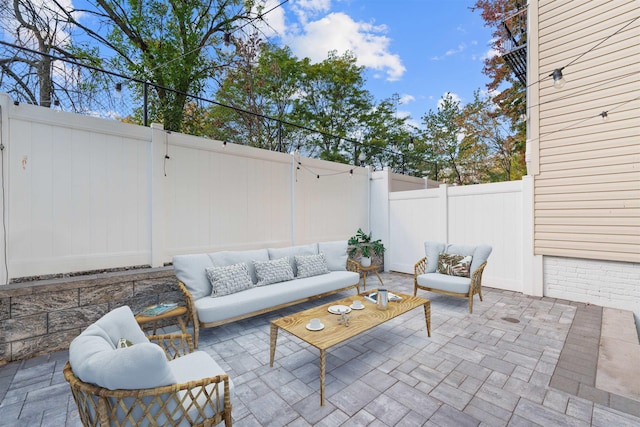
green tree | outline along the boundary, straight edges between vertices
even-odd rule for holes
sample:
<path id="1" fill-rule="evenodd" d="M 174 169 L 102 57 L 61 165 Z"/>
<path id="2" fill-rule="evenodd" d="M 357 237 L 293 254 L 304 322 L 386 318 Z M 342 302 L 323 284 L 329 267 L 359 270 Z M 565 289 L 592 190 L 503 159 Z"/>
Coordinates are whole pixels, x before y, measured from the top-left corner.
<path id="1" fill-rule="evenodd" d="M 486 149 L 478 143 L 478 139 L 474 134 L 470 134 L 465 126 L 465 118 L 459 102 L 449 92 L 441 98 L 437 111 L 430 110 L 422 119 L 424 125 L 423 136 L 426 144 L 425 155 L 425 161 L 433 165 L 431 179 L 462 185 L 481 182 L 482 163 L 486 156 Z"/>
<path id="2" fill-rule="evenodd" d="M 294 129 L 282 124 L 290 119 L 294 96 L 299 90 L 299 83 L 301 72 L 301 66 L 288 47 L 280 48 L 260 40 L 256 34 L 244 40 L 235 40 L 234 57 L 229 60 L 230 66 L 225 68 L 220 79 L 220 87 L 216 94 L 216 100 L 229 108 L 218 106 L 214 108 L 216 117 L 224 118 L 221 131 L 230 141 L 270 150 L 289 151 L 294 142 L 290 137 Z"/>
<path id="3" fill-rule="evenodd" d="M 66 20 L 81 29 L 112 53 L 112 65 L 123 74 L 131 76 L 151 84 L 152 91 L 148 94 L 151 101 L 149 109 L 152 119 L 163 121 L 166 130 L 180 131 L 183 123 L 184 108 L 188 100 L 187 94 L 199 94 L 203 92 L 216 67 L 225 65 L 218 61 L 227 35 L 242 24 L 260 18 L 261 9 L 253 10 L 254 0 L 96 0 L 89 9 L 67 11 Z M 83 20 L 77 20 L 78 12 L 82 12 Z M 135 86 L 136 91 L 141 95 L 141 88 Z M 95 25 L 83 24 L 89 22 Z"/>
<path id="4" fill-rule="evenodd" d="M 507 181 L 521 178 L 525 172 L 522 167 L 523 161 L 517 138 L 510 133 L 509 124 L 504 122 L 504 117 L 500 112 L 500 108 L 494 104 L 492 99 L 481 97 L 480 92 L 476 90 L 473 102 L 465 105 L 462 112 L 465 134 L 475 139 L 476 143 L 484 146 L 489 154 L 489 158 L 484 173 L 489 181 Z"/>
<path id="5" fill-rule="evenodd" d="M 511 38 L 507 32 L 507 27 L 509 27 L 513 37 L 517 31 L 518 42 L 526 44 L 526 20 L 523 15 L 517 15 L 518 22 L 507 19 L 526 6 L 526 2 L 519 0 L 477 0 L 472 8 L 473 11 L 479 10 L 486 26 L 493 28 L 492 47 L 501 54 L 486 58 L 483 72 L 490 80 L 486 87 L 493 96 L 492 102 L 500 107 L 495 113 L 503 123 L 509 123 L 509 133 L 507 137 L 515 152 L 513 158 L 516 162 L 513 166 L 515 171 L 525 171 L 526 123 L 522 118 L 526 113 L 526 88 L 516 77 L 502 57 L 507 50 L 506 42 Z M 518 172 L 514 175 L 515 179 L 522 173 Z"/>
<path id="6" fill-rule="evenodd" d="M 353 147 L 342 138 L 361 140 L 362 125 L 373 108 L 373 97 L 364 87 L 363 67 L 356 65 L 357 58 L 349 51 L 340 56 L 334 51 L 329 53 L 327 59 L 313 65 L 307 57 L 301 61 L 301 70 L 300 91 L 294 101 L 292 120 L 296 123 L 300 123 L 321 133 L 310 133 L 301 140 L 301 147 L 308 155 L 315 155 L 323 159 L 345 163 L 352 163 Z"/>

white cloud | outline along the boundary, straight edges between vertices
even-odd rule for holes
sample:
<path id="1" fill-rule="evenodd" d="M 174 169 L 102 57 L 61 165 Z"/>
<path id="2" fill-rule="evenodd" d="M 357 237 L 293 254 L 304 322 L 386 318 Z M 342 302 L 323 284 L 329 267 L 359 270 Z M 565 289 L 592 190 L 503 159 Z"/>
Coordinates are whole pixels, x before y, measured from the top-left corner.
<path id="1" fill-rule="evenodd" d="M 399 55 L 393 54 L 390 50 L 391 39 L 385 35 L 388 30 L 386 26 L 359 21 L 354 21 L 349 15 L 339 12 L 327 13 L 331 5 L 330 0 L 303 0 L 295 3 L 293 10 L 298 22 L 287 23 L 282 13 L 282 20 L 278 21 L 278 15 L 274 15 L 274 24 L 271 15 L 275 10 L 264 17 L 281 37 L 283 43 L 291 48 L 294 55 L 300 58 L 308 57 L 312 62 L 320 62 L 326 59 L 328 52 L 335 50 L 340 54 L 350 51 L 354 53 L 357 58 L 358 65 L 373 69 L 375 79 L 383 76 L 390 81 L 399 80 L 406 70 Z M 274 6 L 265 6 L 266 10 Z"/>
<path id="2" fill-rule="evenodd" d="M 404 105 L 413 101 L 415 101 L 415 97 L 411 95 L 407 94 L 403 94 L 400 98 L 398 103 Z"/>
<path id="3" fill-rule="evenodd" d="M 448 50 L 445 54 L 445 56 L 451 56 L 456 54 L 461 53 L 465 50 L 466 46 L 464 43 L 460 43 L 456 48 Z"/>
<path id="4" fill-rule="evenodd" d="M 501 55 L 497 49 L 489 49 L 481 58 L 482 60 L 489 59 L 493 58 L 493 57 Z"/>

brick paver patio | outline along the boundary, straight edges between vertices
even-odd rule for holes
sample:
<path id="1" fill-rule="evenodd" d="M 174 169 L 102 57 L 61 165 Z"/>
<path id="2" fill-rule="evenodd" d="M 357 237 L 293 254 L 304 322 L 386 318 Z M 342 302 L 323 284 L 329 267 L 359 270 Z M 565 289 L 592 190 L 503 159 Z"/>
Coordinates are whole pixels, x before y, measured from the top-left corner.
<path id="1" fill-rule="evenodd" d="M 484 302 L 474 301 L 474 314 L 469 314 L 467 300 L 420 292 L 432 300 L 432 338 L 426 336 L 423 312 L 414 310 L 328 351 L 325 407 L 319 406 L 318 351 L 289 334 L 280 334 L 274 368 L 269 367 L 269 320 L 321 303 L 312 302 L 226 325 L 201 331 L 200 349 L 208 352 L 225 368 L 235 384 L 234 426 L 421 426 L 512 426 L 527 425 L 556 426 L 640 426 L 640 402 L 594 388 L 598 343 L 594 337 L 600 328 L 597 307 L 549 298 L 535 298 L 484 287 Z M 80 426 L 75 404 L 61 372 L 68 353 L 61 352 L 0 366 L 0 426 Z M 412 293 L 412 276 L 388 272 L 381 276 L 389 289 Z M 322 302 L 342 298 L 345 294 L 326 298 Z"/>

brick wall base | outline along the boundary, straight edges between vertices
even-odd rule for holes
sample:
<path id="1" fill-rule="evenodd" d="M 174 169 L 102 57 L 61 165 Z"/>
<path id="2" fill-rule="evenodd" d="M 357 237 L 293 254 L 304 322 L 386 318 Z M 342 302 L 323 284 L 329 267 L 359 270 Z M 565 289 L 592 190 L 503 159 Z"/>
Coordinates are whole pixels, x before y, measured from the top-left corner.
<path id="1" fill-rule="evenodd" d="M 21 283 L 0 286 L 0 365 L 12 361 L 19 360 L 67 349 L 71 341 L 85 328 L 111 310 L 124 305 L 130 306 L 134 313 L 150 305 L 162 302 L 178 302 L 184 304 L 172 266 L 162 268 L 150 268 L 92 275 Z"/>
<path id="2" fill-rule="evenodd" d="M 619 262 L 546 256 L 543 258 L 544 292 L 545 296 L 587 303 L 607 307 L 634 311 L 637 329 L 640 335 L 640 263 Z"/>

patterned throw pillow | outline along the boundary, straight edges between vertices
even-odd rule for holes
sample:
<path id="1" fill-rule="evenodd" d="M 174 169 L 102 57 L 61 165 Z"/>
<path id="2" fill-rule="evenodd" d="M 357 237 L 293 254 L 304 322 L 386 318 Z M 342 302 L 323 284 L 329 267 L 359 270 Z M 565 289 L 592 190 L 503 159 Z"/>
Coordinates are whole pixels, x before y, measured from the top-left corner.
<path id="1" fill-rule="evenodd" d="M 330 272 L 328 268 L 326 260 L 323 254 L 316 254 L 318 255 L 295 256 L 295 260 L 297 267 L 298 274 L 296 278 L 302 278 L 325 274 Z"/>
<path id="2" fill-rule="evenodd" d="M 266 261 L 253 261 L 255 267 L 258 280 L 256 286 L 262 286 L 275 283 L 291 280 L 294 278 L 293 271 L 288 259 L 288 257 L 283 257 L 278 259 Z"/>
<path id="3" fill-rule="evenodd" d="M 454 254 L 440 253 L 438 260 L 438 273 L 455 276 L 466 277 L 470 276 L 469 268 L 472 260 L 472 256 L 466 256 Z"/>
<path id="4" fill-rule="evenodd" d="M 218 297 L 231 294 L 237 292 L 247 289 L 253 286 L 253 285 L 246 263 L 239 263 L 233 265 L 221 267 L 214 267 L 206 268 L 206 274 L 212 285 L 212 290 L 211 297 Z"/>

